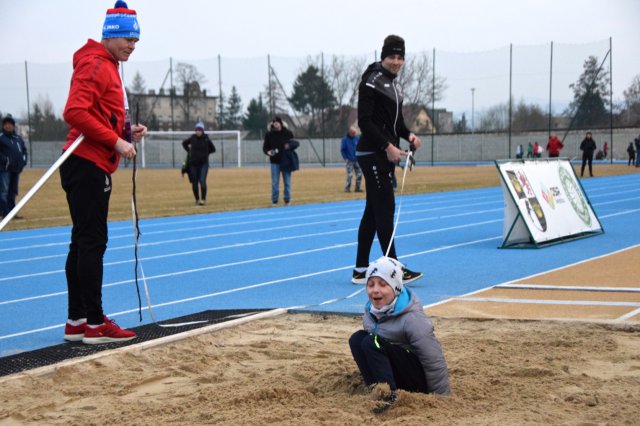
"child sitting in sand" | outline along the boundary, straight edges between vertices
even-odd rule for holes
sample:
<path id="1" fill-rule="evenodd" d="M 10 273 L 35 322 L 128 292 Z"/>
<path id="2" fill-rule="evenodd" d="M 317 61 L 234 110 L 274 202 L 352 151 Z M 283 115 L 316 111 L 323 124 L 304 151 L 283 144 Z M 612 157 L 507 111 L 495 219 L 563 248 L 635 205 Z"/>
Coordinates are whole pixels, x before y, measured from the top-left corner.
<path id="1" fill-rule="evenodd" d="M 366 304 L 363 319 L 364 329 L 356 332 L 348 339 L 353 357 L 367 386 L 372 389 L 377 383 L 387 383 L 390 389 L 374 409 L 374 413 L 381 413 L 393 405 L 397 400 L 397 390 L 402 389 L 408 391 L 448 395 L 450 391 L 447 366 L 441 347 L 434 334 L 433 324 L 424 312 L 419 298 L 409 288 L 404 288 L 402 280 L 402 264 L 396 260 L 384 256 L 370 264 L 366 272 L 366 290 L 369 300 Z"/>

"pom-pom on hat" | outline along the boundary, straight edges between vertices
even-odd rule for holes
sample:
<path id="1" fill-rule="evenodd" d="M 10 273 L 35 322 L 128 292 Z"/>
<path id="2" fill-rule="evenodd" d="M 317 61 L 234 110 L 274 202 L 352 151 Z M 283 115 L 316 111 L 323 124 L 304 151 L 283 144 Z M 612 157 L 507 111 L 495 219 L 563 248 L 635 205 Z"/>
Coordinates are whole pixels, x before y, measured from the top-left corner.
<path id="1" fill-rule="evenodd" d="M 205 129 L 204 123 L 202 121 L 198 121 L 195 126 L 195 129 L 198 130 L 198 129 L 204 131 Z"/>
<path id="2" fill-rule="evenodd" d="M 403 273 L 402 269 L 404 265 L 397 260 L 384 256 L 369 264 L 366 273 L 366 279 L 367 281 L 372 277 L 376 276 L 382 278 L 394 291 L 396 296 L 400 295 L 403 288 L 403 283 L 402 279 Z"/>
<path id="3" fill-rule="evenodd" d="M 140 28 L 137 19 L 136 11 L 128 8 L 127 3 L 121 0 L 117 0 L 113 9 L 108 9 L 106 15 L 103 27 L 102 34 L 102 39 L 113 38 L 131 38 L 140 39 Z"/>

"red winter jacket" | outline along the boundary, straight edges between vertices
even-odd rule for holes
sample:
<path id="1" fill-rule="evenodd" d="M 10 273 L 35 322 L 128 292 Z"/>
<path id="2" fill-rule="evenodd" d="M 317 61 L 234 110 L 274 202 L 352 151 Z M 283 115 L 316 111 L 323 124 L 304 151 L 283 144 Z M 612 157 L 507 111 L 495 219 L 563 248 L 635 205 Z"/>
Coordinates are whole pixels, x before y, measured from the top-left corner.
<path id="1" fill-rule="evenodd" d="M 118 63 L 103 45 L 93 40 L 89 39 L 87 43 L 74 54 L 73 61 L 74 68 L 69 95 L 63 116 L 70 128 L 64 148 L 66 150 L 81 133 L 86 137 L 73 154 L 93 162 L 100 168 L 110 174 L 116 171 L 121 156 L 114 148 L 119 137 L 123 137 L 125 122 L 124 97 L 121 80 L 118 70 Z"/>
<path id="2" fill-rule="evenodd" d="M 549 156 L 559 156 L 560 152 L 560 151 L 563 147 L 563 145 L 559 138 L 556 136 L 552 136 L 551 138 L 550 136 L 547 146 L 547 150 L 549 154 Z"/>

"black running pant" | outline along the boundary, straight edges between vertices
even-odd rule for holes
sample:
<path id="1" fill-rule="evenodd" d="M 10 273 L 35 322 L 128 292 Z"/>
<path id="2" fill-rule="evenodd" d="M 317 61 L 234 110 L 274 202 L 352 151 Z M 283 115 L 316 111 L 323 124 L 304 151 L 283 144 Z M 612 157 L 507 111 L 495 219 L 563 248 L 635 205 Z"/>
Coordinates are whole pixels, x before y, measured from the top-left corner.
<path id="1" fill-rule="evenodd" d="M 112 183 L 110 174 L 99 168 L 92 162 L 72 154 L 61 166 L 60 173 L 62 186 L 65 191 L 72 222 L 71 241 L 65 267 L 68 291 L 68 318 L 74 320 L 86 317 L 89 324 L 103 324 L 102 298 L 103 258 L 108 240 L 107 231 L 107 219 Z"/>
<path id="2" fill-rule="evenodd" d="M 360 371 L 367 386 L 376 383 L 387 383 L 391 390 L 401 389 L 413 392 L 428 393 L 424 370 L 416 355 L 400 346 L 393 344 L 378 336 L 370 334 L 363 330 L 359 330 L 350 337 L 349 343 L 352 355 Z"/>
<path id="3" fill-rule="evenodd" d="M 584 173 L 585 165 L 588 163 L 589 172 L 590 176 L 593 176 L 592 169 L 593 153 L 591 152 L 583 152 L 582 159 L 581 171 L 581 175 L 582 177 Z"/>
<path id="4" fill-rule="evenodd" d="M 374 238 L 377 233 L 382 253 L 385 254 L 389 245 L 393 233 L 395 204 L 395 199 L 392 182 L 395 165 L 388 160 L 384 151 L 372 154 L 356 157 L 365 178 L 366 198 L 366 203 L 359 227 L 358 234 L 358 243 L 356 263 L 356 267 L 367 267 L 369 263 L 369 257 Z M 394 242 L 391 246 L 388 256 L 397 259 Z"/>

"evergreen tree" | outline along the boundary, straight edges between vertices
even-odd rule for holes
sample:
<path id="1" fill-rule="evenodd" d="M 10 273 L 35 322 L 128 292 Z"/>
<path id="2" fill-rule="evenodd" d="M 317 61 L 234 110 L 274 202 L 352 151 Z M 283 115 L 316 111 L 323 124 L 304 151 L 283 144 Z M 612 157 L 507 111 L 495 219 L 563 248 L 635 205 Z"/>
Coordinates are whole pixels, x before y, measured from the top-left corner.
<path id="1" fill-rule="evenodd" d="M 336 104 L 336 100 L 330 86 L 320 73 L 320 71 L 315 65 L 309 65 L 307 69 L 298 75 L 294 83 L 292 96 L 289 99 L 292 106 L 296 111 L 311 115 L 311 120 L 309 124 L 309 134 L 314 135 L 315 131 L 318 113 L 331 108 Z"/>
<path id="2" fill-rule="evenodd" d="M 261 139 L 266 131 L 266 127 L 269 120 L 269 113 L 263 102 L 261 94 L 257 99 L 251 99 L 247 108 L 247 112 L 242 119 L 242 124 L 245 130 L 249 130 L 250 134 Z"/>
<path id="3" fill-rule="evenodd" d="M 225 118 L 224 125 L 223 129 L 235 130 L 241 128 L 242 124 L 242 101 L 235 86 L 232 86 L 231 93 L 227 100 L 224 118 Z"/>
<path id="4" fill-rule="evenodd" d="M 607 108 L 609 105 L 609 97 L 610 77 L 608 72 L 604 68 L 600 68 L 598 58 L 594 56 L 590 56 L 584 63 L 583 67 L 584 69 L 578 80 L 569 86 L 574 91 L 574 98 L 565 113 L 566 116 L 573 117 L 573 126 L 580 128 L 591 127 L 605 124 L 608 120 Z"/>

